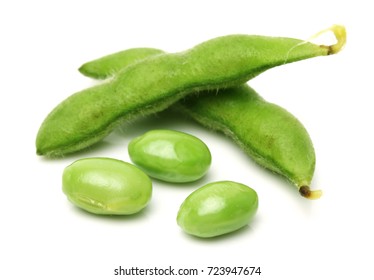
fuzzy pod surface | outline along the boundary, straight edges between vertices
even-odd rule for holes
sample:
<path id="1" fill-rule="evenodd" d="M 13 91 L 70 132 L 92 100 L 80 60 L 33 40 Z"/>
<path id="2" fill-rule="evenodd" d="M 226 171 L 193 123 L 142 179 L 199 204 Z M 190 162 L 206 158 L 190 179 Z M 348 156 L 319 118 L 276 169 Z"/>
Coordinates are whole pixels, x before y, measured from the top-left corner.
<path id="1" fill-rule="evenodd" d="M 164 110 L 172 104 L 191 93 L 204 90 L 225 88 L 242 84 L 269 69 L 280 65 L 314 57 L 327 55 L 337 52 L 330 46 L 322 46 L 296 39 L 290 38 L 249 35 L 229 35 L 206 41 L 184 52 L 169 54 L 161 54 L 146 58 L 119 71 L 113 79 L 104 83 L 73 94 L 58 105 L 51 111 L 40 126 L 36 140 L 36 154 L 52 157 L 61 156 L 84 149 L 98 142 L 110 133 L 121 122 Z"/>
<path id="2" fill-rule="evenodd" d="M 128 65 L 133 64 L 139 62 L 143 59 L 160 54 L 165 53 L 161 50 L 153 48 L 132 48 L 114 53 L 89 62 L 85 63 L 79 67 L 79 70 L 83 75 L 97 79 L 104 79 L 112 76 L 119 72 L 123 68 Z"/>
<path id="3" fill-rule="evenodd" d="M 192 118 L 204 126 L 214 130 L 222 132 L 231 138 L 255 161 L 262 166 L 285 177 L 295 185 L 302 196 L 312 199 L 319 198 L 321 191 L 311 191 L 310 186 L 314 174 L 316 158 L 312 141 L 306 129 L 298 119 L 282 107 L 266 101 L 247 85 L 242 85 L 238 87 L 218 91 L 213 94 L 207 94 L 197 97 L 191 96 L 176 104 L 176 109 Z"/>

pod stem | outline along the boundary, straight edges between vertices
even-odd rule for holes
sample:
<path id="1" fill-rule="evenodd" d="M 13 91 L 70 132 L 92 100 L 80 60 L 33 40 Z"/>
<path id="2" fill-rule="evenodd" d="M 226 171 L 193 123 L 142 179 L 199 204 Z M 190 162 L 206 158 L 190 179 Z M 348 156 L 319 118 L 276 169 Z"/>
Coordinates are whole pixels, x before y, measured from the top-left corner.
<path id="1" fill-rule="evenodd" d="M 346 30 L 344 26 L 340 25 L 332 25 L 332 26 L 317 33 L 311 37 L 308 41 L 320 36 L 325 33 L 329 32 L 333 32 L 334 35 L 337 41 L 335 44 L 331 45 L 321 45 L 321 47 L 326 48 L 328 51 L 327 55 L 335 54 L 342 50 L 346 43 Z"/>
<path id="2" fill-rule="evenodd" d="M 320 190 L 315 190 L 311 191 L 309 186 L 301 186 L 299 189 L 299 193 L 304 197 L 312 200 L 319 199 L 322 195 L 322 191 Z"/>

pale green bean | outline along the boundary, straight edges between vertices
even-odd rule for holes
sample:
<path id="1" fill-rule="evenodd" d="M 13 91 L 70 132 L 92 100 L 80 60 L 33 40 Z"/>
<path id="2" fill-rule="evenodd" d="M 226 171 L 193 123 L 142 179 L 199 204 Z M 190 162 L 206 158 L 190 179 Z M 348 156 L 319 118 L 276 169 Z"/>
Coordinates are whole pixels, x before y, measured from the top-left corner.
<path id="1" fill-rule="evenodd" d="M 230 181 L 222 181 L 210 183 L 198 189 L 189 195 L 181 205 L 177 215 L 177 223 L 184 231 L 192 235 L 205 238 L 213 237 L 229 233 L 237 230 L 247 225 L 253 220 L 258 208 L 258 195 L 254 190 L 245 185 Z"/>
<path id="2" fill-rule="evenodd" d="M 150 176 L 165 181 L 170 182 L 183 183 L 197 180 L 204 176 L 208 170 L 211 164 L 211 154 L 206 144 L 196 137 L 186 133 L 172 130 L 152 130 L 132 140 L 128 146 L 128 150 L 131 160 L 145 172 Z"/>
<path id="3" fill-rule="evenodd" d="M 108 158 L 85 158 L 74 162 L 64 169 L 62 182 L 63 186 L 63 191 L 70 201 L 77 206 L 89 212 L 104 215 L 127 215 L 137 213 L 147 206 L 151 198 L 152 192 L 152 183 L 149 177 L 139 169 L 133 165 L 119 160 Z"/>

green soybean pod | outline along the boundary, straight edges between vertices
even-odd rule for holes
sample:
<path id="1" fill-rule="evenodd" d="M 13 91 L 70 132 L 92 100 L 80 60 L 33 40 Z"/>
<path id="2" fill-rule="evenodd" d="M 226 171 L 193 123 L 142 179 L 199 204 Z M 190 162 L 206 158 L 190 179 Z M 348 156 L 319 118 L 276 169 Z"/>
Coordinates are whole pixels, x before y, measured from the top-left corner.
<path id="1" fill-rule="evenodd" d="M 223 88 L 239 85 L 253 78 L 266 70 L 280 65 L 314 57 L 329 55 L 339 51 L 345 38 L 344 28 L 340 28 L 338 43 L 331 46 L 318 45 L 300 40 L 291 38 L 248 35 L 231 35 L 212 39 L 181 53 L 167 54 L 161 54 L 144 59 L 121 70 L 114 78 L 107 82 L 72 95 L 55 107 L 44 120 L 39 129 L 36 140 L 36 154 L 53 157 L 60 156 L 81 150 L 98 142 L 110 133 L 119 123 L 163 110 L 189 94 L 198 91 Z"/>
<path id="2" fill-rule="evenodd" d="M 85 63 L 79 67 L 79 71 L 84 75 L 96 79 L 103 79 L 111 77 L 117 74 L 121 69 L 126 67 L 142 59 L 165 53 L 164 51 L 158 49 L 152 48 L 132 48 L 111 54 Z M 336 44 L 330 47 L 332 53 L 337 53 L 344 47 L 346 40 L 345 28 L 339 25 L 335 25 L 331 27 L 316 34 L 311 38 L 319 37 L 321 34 L 329 31 L 333 31 L 338 41 Z"/>
<path id="3" fill-rule="evenodd" d="M 211 164 L 211 153 L 205 143 L 195 136 L 183 132 L 172 130 L 151 130 L 144 134 L 135 138 L 129 143 L 128 148 L 129 155 L 132 161 L 147 174 L 154 178 L 169 182 L 182 183 L 196 181 L 205 175 Z"/>
<path id="4" fill-rule="evenodd" d="M 152 192 L 152 183 L 149 177 L 142 171 L 133 165 L 122 161 L 110 158 L 86 158 L 75 161 L 64 169 L 62 178 L 63 192 L 73 204 L 91 213 L 105 215 L 128 215 L 136 213 L 140 211 L 147 206 L 151 198 Z"/>
<path id="5" fill-rule="evenodd" d="M 196 190 L 189 195 L 181 205 L 177 215 L 177 223 L 186 233 L 199 237 L 206 238 L 213 237 L 229 233 L 237 230 L 245 226 L 251 222 L 257 212 L 258 206 L 258 196 L 255 190 L 245 185 L 236 182 L 228 181 L 215 182 L 210 183 Z"/>
<path id="6" fill-rule="evenodd" d="M 275 104 L 266 101 L 247 85 L 237 87 L 219 91 L 213 95 L 208 94 L 197 97 L 190 97 L 176 104 L 177 110 L 191 117 L 205 127 L 222 132 L 230 137 L 252 158 L 261 165 L 284 176 L 296 186 L 302 196 L 311 199 L 316 199 L 320 197 L 322 192 L 318 190 L 312 191 L 310 187 L 315 168 L 316 157 L 312 141 L 306 129 L 298 119 L 286 110 Z"/>

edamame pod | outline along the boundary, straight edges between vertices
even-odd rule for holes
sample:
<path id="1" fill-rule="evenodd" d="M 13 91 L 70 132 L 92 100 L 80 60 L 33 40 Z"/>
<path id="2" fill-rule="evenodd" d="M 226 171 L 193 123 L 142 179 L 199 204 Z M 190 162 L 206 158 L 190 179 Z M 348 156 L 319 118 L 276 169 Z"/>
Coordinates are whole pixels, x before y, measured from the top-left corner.
<path id="1" fill-rule="evenodd" d="M 284 176 L 296 185 L 301 195 L 307 198 L 314 199 L 321 197 L 321 191 L 310 191 L 310 185 L 313 177 L 315 166 L 315 153 L 312 142 L 308 133 L 302 124 L 289 112 L 277 105 L 267 102 L 262 98 L 251 88 L 246 84 L 239 87 L 221 90 L 213 95 L 201 95 L 197 98 L 192 96 L 176 104 L 178 110 L 191 117 L 204 126 L 222 132 L 230 137 L 249 155 L 259 164 L 271 170 Z"/>
<path id="2" fill-rule="evenodd" d="M 193 92 L 239 85 L 269 69 L 283 64 L 314 57 L 336 53 L 339 49 L 334 46 L 321 46 L 296 39 L 288 38 L 246 35 L 230 35 L 209 40 L 185 52 L 170 54 L 160 54 L 140 61 L 123 69 L 110 81 L 74 94 L 59 104 L 44 120 L 37 134 L 36 143 L 37 154 L 53 157 L 78 151 L 98 142 L 111 132 L 120 122 L 163 110 L 183 97 Z M 344 39 L 343 35 L 338 40 L 338 44 Z"/>
<path id="3" fill-rule="evenodd" d="M 96 79 L 105 79 L 113 76 L 117 74 L 121 69 L 126 67 L 140 60 L 164 53 L 164 51 L 158 49 L 152 48 L 134 48 L 130 49 L 111 54 L 94 60 L 87 62 L 80 66 L 78 70 L 84 75 Z M 330 46 L 331 54 L 334 54 L 340 51 L 344 46 L 346 42 L 346 32 L 344 27 L 339 25 L 335 25 L 314 35 L 312 38 L 318 37 L 322 33 L 333 31 L 338 41 L 335 45 Z"/>
<path id="4" fill-rule="evenodd" d="M 230 181 L 222 181 L 210 183 L 196 190 L 189 195 L 181 205 L 177 215 L 177 223 L 185 232 L 198 237 L 206 238 L 213 237 L 229 233 L 237 230 L 245 226 L 253 220 L 258 208 L 258 196 L 255 190 L 245 185 Z"/>

